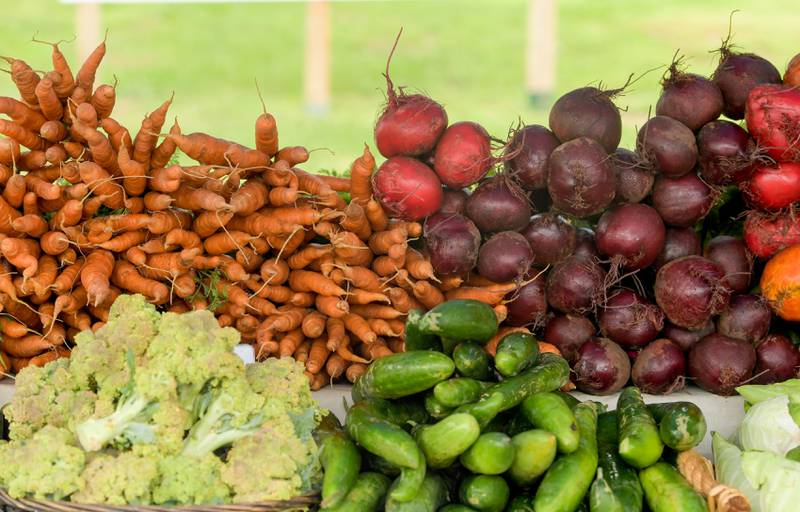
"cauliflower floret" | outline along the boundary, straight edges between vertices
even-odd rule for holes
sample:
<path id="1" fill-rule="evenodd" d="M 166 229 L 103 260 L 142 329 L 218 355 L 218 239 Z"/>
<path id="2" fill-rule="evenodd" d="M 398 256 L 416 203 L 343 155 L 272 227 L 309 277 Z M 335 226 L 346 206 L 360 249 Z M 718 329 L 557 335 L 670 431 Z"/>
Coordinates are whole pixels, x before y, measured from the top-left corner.
<path id="1" fill-rule="evenodd" d="M 158 456 L 157 452 L 148 450 L 135 450 L 121 453 L 99 453 L 91 457 L 81 476 L 85 482 L 85 487 L 71 496 L 72 501 L 80 503 L 108 504 L 113 505 L 136 504 L 146 504 L 151 502 L 152 490 L 158 478 L 157 460 Z"/>
<path id="2" fill-rule="evenodd" d="M 282 402 L 288 411 L 301 412 L 309 407 L 318 407 L 311 394 L 308 378 L 304 373 L 305 369 L 303 364 L 291 358 L 271 358 L 261 362 L 246 365 L 246 375 L 252 389 L 266 398 L 273 398 Z"/>
<path id="3" fill-rule="evenodd" d="M 190 457 L 182 455 L 170 456 L 159 461 L 160 482 L 156 486 L 153 492 L 153 501 L 158 504 L 220 504 L 229 503 L 231 498 L 230 488 L 221 479 L 220 473 L 222 466 L 222 461 L 211 452 L 201 457 Z"/>
<path id="4" fill-rule="evenodd" d="M 50 426 L 45 426 L 34 434 L 30 439 L 11 442 L 0 447 L 0 481 L 13 498 L 32 498 L 46 500 L 61 500 L 82 489 L 85 483 L 81 475 L 85 462 L 85 453 L 76 446 L 73 434 L 66 430 Z"/>

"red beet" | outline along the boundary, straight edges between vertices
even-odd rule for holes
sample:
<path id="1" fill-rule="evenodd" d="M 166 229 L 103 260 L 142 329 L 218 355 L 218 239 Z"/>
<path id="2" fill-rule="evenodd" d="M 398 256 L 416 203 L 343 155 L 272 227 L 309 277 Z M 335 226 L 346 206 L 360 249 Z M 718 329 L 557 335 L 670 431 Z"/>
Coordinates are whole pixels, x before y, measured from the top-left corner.
<path id="1" fill-rule="evenodd" d="M 753 269 L 753 259 L 746 246 L 742 240 L 729 236 L 718 236 L 709 241 L 704 251 L 704 256 L 719 265 L 722 269 L 725 275 L 723 282 L 733 293 L 745 293 L 749 287 Z"/>
<path id="2" fill-rule="evenodd" d="M 554 134 L 562 143 L 575 139 L 585 137 L 595 140 L 609 153 L 613 152 L 620 142 L 622 125 L 619 111 L 612 99 L 620 90 L 603 91 L 595 87 L 583 87 L 564 94 L 554 103 L 549 116 L 549 125 Z"/>
<path id="3" fill-rule="evenodd" d="M 664 314 L 657 306 L 633 291 L 621 289 L 608 298 L 598 314 L 598 324 L 603 335 L 624 347 L 641 347 L 655 339 L 664 326 Z"/>
<path id="4" fill-rule="evenodd" d="M 527 197 L 520 187 L 505 175 L 499 175 L 484 180 L 480 184 L 468 198 L 466 204 L 466 214 L 476 225 L 483 234 L 489 234 L 504 231 L 519 231 L 527 225 L 531 215 L 531 208 Z"/>
<path id="5" fill-rule="evenodd" d="M 428 218 L 425 223 L 424 234 L 425 245 L 435 272 L 440 275 L 462 274 L 471 271 L 477 261 L 481 239 L 478 229 L 469 219 L 459 214 L 446 214 L 438 213 Z"/>
<path id="6" fill-rule="evenodd" d="M 578 351 L 583 344 L 595 335 L 596 328 L 589 319 L 583 316 L 573 315 L 555 315 L 547 323 L 544 332 L 544 341 L 555 345 L 570 363 L 574 363 L 577 356 Z"/>
<path id="7" fill-rule="evenodd" d="M 794 244 L 800 244 L 800 225 L 794 212 L 766 213 L 755 211 L 749 211 L 745 220 L 743 237 L 749 250 L 755 257 L 764 259 L 769 258 L 777 252 Z"/>
<path id="8" fill-rule="evenodd" d="M 633 382 L 642 392 L 652 394 L 668 394 L 683 388 L 685 384 L 684 376 L 686 368 L 685 355 L 679 346 L 667 339 L 662 338 L 654 341 L 641 350 L 636 358 L 631 371 L 631 375 Z"/>
<path id="9" fill-rule="evenodd" d="M 639 130 L 637 138 L 637 151 L 643 158 L 652 163 L 655 169 L 665 176 L 674 178 L 682 176 L 692 171 L 697 161 L 698 153 L 694 133 L 680 122 L 670 117 L 658 115 L 648 120 Z"/>
<path id="10" fill-rule="evenodd" d="M 693 228 L 673 228 L 671 227 L 666 229 L 664 245 L 655 263 L 656 268 L 659 268 L 668 262 L 681 257 L 693 255 L 700 255 L 702 251 L 701 241 L 699 236 Z"/>
<path id="11" fill-rule="evenodd" d="M 631 367 L 629 357 L 620 346 L 606 338 L 592 338 L 583 344 L 579 349 L 573 369 L 576 375 L 575 383 L 579 390 L 594 395 L 609 395 L 618 392 L 629 380 Z"/>
<path id="12" fill-rule="evenodd" d="M 762 84 L 781 84 L 781 76 L 777 69 L 767 60 L 759 56 L 748 53 L 737 53 L 732 51 L 726 42 L 720 50 L 720 60 L 718 66 L 713 75 L 712 79 L 721 90 L 725 103 L 723 112 L 730 119 L 738 120 L 744 117 L 746 104 L 749 93 L 756 86 Z"/>
<path id="13" fill-rule="evenodd" d="M 722 94 L 718 86 L 707 78 L 696 74 L 683 72 L 679 68 L 680 61 L 676 61 L 669 67 L 669 75 L 662 80 L 662 91 L 656 106 L 656 114 L 670 117 L 680 122 L 693 131 L 695 131 L 705 124 L 718 118 L 724 108 L 724 102 Z"/>
<path id="14" fill-rule="evenodd" d="M 721 395 L 728 395 L 733 394 L 735 387 L 744 384 L 752 375 L 756 360 L 756 353 L 752 344 L 724 336 L 720 334 L 710 334 L 692 347 L 688 357 L 688 366 L 689 374 L 698 386 L 710 392 Z"/>
<path id="15" fill-rule="evenodd" d="M 384 162 L 372 178 L 373 189 L 376 197 L 387 210 L 393 215 L 408 220 L 420 220 L 436 212 L 440 208 L 442 197 L 442 189 L 441 184 L 436 176 L 430 168 L 418 160 L 407 157 L 393 157 Z"/>
<path id="16" fill-rule="evenodd" d="M 749 178 L 753 171 L 753 154 L 755 143 L 747 132 L 740 125 L 724 120 L 718 120 L 709 123 L 702 127 L 697 137 L 699 154 L 700 172 L 704 179 L 711 184 L 722 185 L 733 183 L 739 183 Z"/>
<path id="17" fill-rule="evenodd" d="M 552 152 L 560 143 L 553 133 L 542 125 L 527 125 L 514 133 L 506 150 L 506 156 L 511 158 L 506 160 L 505 165 L 507 172 L 515 178 L 525 190 L 535 190 L 545 188 L 547 184 L 547 178 L 549 167 L 549 157 Z"/>
<path id="18" fill-rule="evenodd" d="M 800 364 L 800 353 L 787 337 L 779 334 L 770 334 L 760 342 L 756 348 L 757 363 L 754 373 L 755 377 L 754 382 L 758 384 L 769 384 L 797 377 Z"/>
<path id="19" fill-rule="evenodd" d="M 800 155 L 800 93 L 795 86 L 769 84 L 754 87 L 749 94 L 745 116 L 748 130 L 771 157 L 778 161 L 797 160 Z"/>
<path id="20" fill-rule="evenodd" d="M 575 227 L 556 213 L 549 212 L 537 214 L 530 218 L 530 222 L 522 231 L 523 236 L 527 239 L 533 252 L 534 263 L 538 265 L 546 265 L 555 263 L 562 260 L 571 254 L 575 248 L 577 237 Z"/>
<path id="21" fill-rule="evenodd" d="M 600 303 L 603 296 L 606 272 L 593 258 L 572 255 L 555 265 L 548 276 L 547 285 L 547 295 L 549 304 L 557 310 L 566 313 L 581 313 L 591 310 Z"/>
<path id="22" fill-rule="evenodd" d="M 668 225 L 678 227 L 690 227 L 706 216 L 713 206 L 717 193 L 713 190 L 696 175 L 691 173 L 678 178 L 669 178 L 662 176 L 657 177 L 652 192 L 652 204 L 663 220 Z"/>
<path id="23" fill-rule="evenodd" d="M 605 212 L 598 221 L 595 238 L 597 247 L 601 254 L 615 258 L 627 269 L 635 270 L 649 266 L 655 261 L 664 246 L 665 238 L 665 226 L 659 214 L 650 206 L 637 203 L 625 203 Z"/>
<path id="24" fill-rule="evenodd" d="M 756 168 L 749 180 L 740 185 L 749 204 L 759 209 L 777 211 L 785 208 L 800 200 L 800 163 L 794 162 L 782 162 L 773 167 L 760 167 Z"/>
<path id="25" fill-rule="evenodd" d="M 661 334 L 662 337 L 669 339 L 678 345 L 683 351 L 688 351 L 703 338 L 711 333 L 715 332 L 715 326 L 712 320 L 709 320 L 704 326 L 697 330 L 691 330 L 680 327 L 666 321 L 666 325 Z"/>
<path id="26" fill-rule="evenodd" d="M 655 284 L 655 294 L 656 302 L 669 320 L 676 325 L 690 329 L 699 329 L 713 316 L 722 312 L 728 303 L 730 292 L 723 283 L 724 273 L 721 267 L 712 261 L 699 256 L 688 256 L 666 263 L 657 273 Z"/>
<path id="27" fill-rule="evenodd" d="M 506 306 L 508 311 L 506 321 L 509 325 L 518 326 L 530 326 L 537 327 L 542 325 L 545 319 L 547 310 L 546 287 L 546 281 L 544 276 L 539 276 L 518 289 L 508 293 Z M 539 270 L 533 270 L 534 274 L 530 278 L 535 277 Z"/>
<path id="28" fill-rule="evenodd" d="M 447 188 L 444 188 L 442 200 L 439 212 L 449 214 L 456 213 L 465 215 L 466 203 L 469 196 L 465 190 L 461 189 L 456 190 Z"/>
<path id="29" fill-rule="evenodd" d="M 619 148 L 611 155 L 614 166 L 616 178 L 616 193 L 615 201 L 620 203 L 624 202 L 637 203 L 645 199 L 650 193 L 655 179 L 655 175 L 649 165 L 644 165 L 639 161 L 639 157 L 632 151 L 623 148 Z"/>
<path id="30" fill-rule="evenodd" d="M 581 256 L 586 256 L 595 258 L 600 256 L 595 243 L 595 234 L 589 227 L 581 227 L 576 230 L 576 241 L 575 248 L 572 255 Z"/>
<path id="31" fill-rule="evenodd" d="M 470 186 L 485 176 L 488 171 L 495 162 L 491 154 L 490 136 L 482 126 L 473 122 L 459 122 L 451 125 L 447 128 L 436 146 L 434 157 L 434 170 L 444 184 L 451 188 L 462 188 Z"/>
<path id="32" fill-rule="evenodd" d="M 529 270 L 533 259 L 532 251 L 525 237 L 515 231 L 504 231 L 494 235 L 482 245 L 479 252 L 477 268 L 480 275 L 492 281 L 499 282 L 506 282 L 519 278 Z"/>
<path id="33" fill-rule="evenodd" d="M 602 146 L 593 140 L 585 137 L 581 137 L 562 144 L 553 151 L 550 157 L 550 172 L 548 178 L 548 189 L 556 209 L 580 217 L 587 217 L 601 212 L 613 201 L 615 194 L 615 179 L 614 166 Z"/>
<path id="34" fill-rule="evenodd" d="M 755 345 L 768 333 L 771 319 L 771 311 L 766 301 L 762 297 L 753 295 L 737 295 L 731 298 L 728 308 L 721 313 L 717 321 L 717 332 L 726 336 L 748 342 Z"/>

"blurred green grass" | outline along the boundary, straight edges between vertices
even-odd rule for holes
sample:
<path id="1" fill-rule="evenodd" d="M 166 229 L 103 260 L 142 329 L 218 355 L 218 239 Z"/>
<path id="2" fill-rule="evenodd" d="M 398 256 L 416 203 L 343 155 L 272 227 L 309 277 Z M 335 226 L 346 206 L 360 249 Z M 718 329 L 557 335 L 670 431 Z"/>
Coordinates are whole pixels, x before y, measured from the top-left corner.
<path id="1" fill-rule="evenodd" d="M 108 50 L 96 83 L 111 83 L 118 76 L 118 101 L 114 116 L 135 131 L 143 115 L 175 92 L 171 116 L 177 116 L 185 132 L 203 131 L 251 145 L 254 118 L 261 112 L 253 81 L 258 79 L 269 110 L 277 117 L 282 144 L 316 148 L 308 168 L 344 170 L 372 136 L 372 127 L 384 101 L 385 85 L 381 76 L 388 51 L 400 26 L 405 30 L 391 67 L 394 83 L 426 92 L 445 105 L 451 121 L 473 119 L 501 138 L 519 118 L 528 123 L 547 123 L 547 110 L 531 107 L 523 87 L 526 4 L 525 0 L 401 1 L 332 3 L 332 106 L 327 114 L 315 116 L 306 111 L 302 98 L 305 12 L 303 3 L 151 5 L 102 5 L 102 26 L 109 29 Z M 679 48 L 693 72 L 710 73 L 717 59 L 711 52 L 727 34 L 730 11 L 742 9 L 734 18 L 734 42 L 741 48 L 768 57 L 780 70 L 800 48 L 793 45 L 797 31 L 796 3 L 791 0 L 763 0 L 757 3 L 740 0 L 559 0 L 557 94 L 592 82 L 617 87 L 634 75 L 669 63 Z M 0 54 L 26 59 L 36 69 L 49 69 L 49 48 L 30 42 L 33 33 L 46 40 L 70 39 L 75 31 L 75 7 L 52 0 L 5 0 L 10 3 L 0 38 Z M 640 79 L 616 102 L 624 110 L 624 144 L 630 145 L 658 95 L 659 68 Z M 17 95 L 12 82 L 0 79 L 0 95 Z M 74 43 L 61 45 L 76 70 Z"/>

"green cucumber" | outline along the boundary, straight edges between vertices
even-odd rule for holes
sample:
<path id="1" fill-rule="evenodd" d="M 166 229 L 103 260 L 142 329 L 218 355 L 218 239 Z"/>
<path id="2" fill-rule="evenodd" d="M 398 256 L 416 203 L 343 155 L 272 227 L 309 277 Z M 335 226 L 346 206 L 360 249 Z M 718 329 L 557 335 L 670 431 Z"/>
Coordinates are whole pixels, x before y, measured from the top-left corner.
<path id="1" fill-rule="evenodd" d="M 491 360 L 489 355 L 482 346 L 477 343 L 470 341 L 460 343 L 454 348 L 452 356 L 457 370 L 461 376 L 480 380 L 485 380 L 491 377 L 490 361 Z"/>
<path id="2" fill-rule="evenodd" d="M 368 410 L 370 414 L 395 424 L 402 427 L 408 425 L 421 424 L 427 422 L 428 418 L 428 414 L 420 400 L 412 399 L 392 400 L 392 401 L 376 398 L 368 398 L 356 402 L 362 408 Z"/>
<path id="3" fill-rule="evenodd" d="M 545 474 L 534 497 L 534 507 L 537 512 L 571 512 L 578 508 L 594 480 L 598 462 L 596 431 L 598 403 L 592 402 L 584 402 L 575 407 L 575 415 L 579 428 L 580 440 L 578 449 L 571 453 L 563 455 L 552 464 Z"/>
<path id="4" fill-rule="evenodd" d="M 660 462 L 640 471 L 639 476 L 649 508 L 654 512 L 707 512 L 706 502 L 700 494 L 696 492 L 674 467 L 664 462 Z"/>
<path id="5" fill-rule="evenodd" d="M 509 334 L 502 338 L 497 347 L 494 361 L 497 371 L 505 377 L 510 377 L 514 376 L 535 363 L 539 353 L 538 341 L 531 334 L 516 332 Z"/>
<path id="6" fill-rule="evenodd" d="M 358 398 L 371 397 L 390 399 L 400 398 L 418 393 L 430 389 L 438 383 L 450 377 L 455 369 L 454 361 L 440 352 L 428 351 L 409 352 L 392 354 L 374 361 L 357 381 L 353 388 L 354 398 L 358 389 Z"/>
<path id="7" fill-rule="evenodd" d="M 647 467 L 657 462 L 663 453 L 664 445 L 661 440 L 658 428 L 654 419 L 644 403 L 641 393 L 638 388 L 632 386 L 623 389 L 619 396 L 617 405 L 619 442 L 618 449 L 620 456 L 630 465 L 640 469 Z"/>
<path id="8" fill-rule="evenodd" d="M 399 426 L 376 415 L 368 402 L 360 402 L 355 404 L 348 410 L 346 418 L 346 429 L 351 438 L 367 451 L 385 459 L 392 464 L 401 467 L 417 468 L 419 464 L 419 450 L 413 437 Z"/>
<path id="9" fill-rule="evenodd" d="M 396 501 L 390 497 L 386 503 L 385 512 L 436 512 L 442 505 L 446 503 L 448 494 L 446 486 L 443 480 L 440 476 L 433 474 L 429 474 L 425 478 L 416 495 L 410 500 L 403 502 Z"/>
<path id="10" fill-rule="evenodd" d="M 574 409 L 579 403 L 582 403 L 578 399 L 571 394 L 560 390 L 552 392 L 562 398 L 565 402 L 570 408 L 570 409 Z"/>
<path id="11" fill-rule="evenodd" d="M 441 342 L 442 349 L 441 351 L 447 355 L 452 357 L 454 351 L 456 346 L 458 346 L 461 342 L 461 340 L 442 337 L 444 338 L 440 338 Z"/>
<path id="12" fill-rule="evenodd" d="M 599 415 L 597 424 L 598 464 L 597 480 L 592 486 L 590 503 L 592 512 L 600 512 L 621 510 L 623 512 L 638 512 L 642 511 L 643 493 L 636 470 L 626 464 L 618 452 L 618 441 L 617 412 L 607 412 Z"/>
<path id="13" fill-rule="evenodd" d="M 320 462 L 324 472 L 321 494 L 322 498 L 322 507 L 335 507 L 342 503 L 358 478 L 361 465 L 361 457 L 358 448 L 343 432 L 337 432 L 323 437 L 320 448 Z"/>
<path id="14" fill-rule="evenodd" d="M 531 497 L 526 495 L 516 495 L 511 501 L 506 508 L 505 512 L 535 512 L 533 506 L 533 502 Z"/>
<path id="15" fill-rule="evenodd" d="M 560 396 L 554 393 L 543 392 L 533 395 L 525 399 L 521 405 L 521 411 L 534 427 L 543 429 L 551 432 L 555 435 L 558 442 L 558 450 L 562 453 L 571 453 L 577 449 L 579 441 L 578 427 L 572 410 Z"/>
<path id="16" fill-rule="evenodd" d="M 513 461 L 508 473 L 511 479 L 519 486 L 526 486 L 530 485 L 549 468 L 555 459 L 557 452 L 557 439 L 551 432 L 535 429 L 520 433 L 512 437 L 512 444 L 515 450 Z"/>
<path id="17" fill-rule="evenodd" d="M 468 414 L 457 413 L 449 416 L 432 425 L 422 426 L 416 433 L 416 439 L 430 467 L 435 469 L 448 467 L 480 437 L 480 427 L 474 417 Z"/>
<path id="18" fill-rule="evenodd" d="M 425 312 L 421 310 L 410 310 L 407 315 L 404 332 L 405 349 L 407 352 L 425 350 L 441 351 L 442 347 L 436 335 L 425 334 L 419 330 L 419 322 Z"/>
<path id="19" fill-rule="evenodd" d="M 510 489 L 506 481 L 501 476 L 485 475 L 471 475 L 463 480 L 459 488 L 459 498 L 461 502 L 481 512 L 502 512 L 504 509 L 510 497 Z"/>
<path id="20" fill-rule="evenodd" d="M 598 466 L 596 479 L 592 484 L 589 491 L 590 509 L 591 512 L 627 512 L 618 500 L 605 476 L 602 468 Z"/>
<path id="21" fill-rule="evenodd" d="M 514 459 L 514 447 L 510 437 L 501 432 L 490 432 L 481 435 L 459 458 L 462 465 L 468 470 L 476 474 L 497 475 L 502 474 L 510 468 Z"/>
<path id="22" fill-rule="evenodd" d="M 418 464 L 415 468 L 403 467 L 400 470 L 400 474 L 395 480 L 389 490 L 387 496 L 387 500 L 394 502 L 408 502 L 415 498 L 419 492 L 426 476 L 426 465 L 424 455 L 418 447 Z"/>
<path id="23" fill-rule="evenodd" d="M 449 504 L 439 509 L 439 512 L 478 512 L 474 508 L 461 504 Z"/>
<path id="24" fill-rule="evenodd" d="M 481 394 L 489 385 L 481 381 L 468 378 L 453 378 L 437 383 L 433 390 L 434 395 L 439 402 L 445 406 L 454 408 L 469 403 L 477 401 Z"/>
<path id="25" fill-rule="evenodd" d="M 451 414 L 455 408 L 447 407 L 438 400 L 432 392 L 431 392 L 426 395 L 424 404 L 427 411 L 433 419 L 439 420 L 444 418 Z"/>
<path id="26" fill-rule="evenodd" d="M 707 431 L 707 424 L 701 409 L 696 405 L 690 402 L 673 402 L 647 405 L 648 409 L 659 426 L 659 433 L 664 444 L 676 451 L 684 451 L 696 447 L 703 439 Z"/>
<path id="27" fill-rule="evenodd" d="M 377 512 L 390 485 L 390 479 L 382 474 L 371 472 L 364 472 L 359 475 L 350 491 L 342 503 L 336 507 L 323 507 L 320 512 Z"/>
<path id="28" fill-rule="evenodd" d="M 481 343 L 486 343 L 496 334 L 498 326 L 495 313 L 491 306 L 477 300 L 449 300 L 438 305 L 429 311 L 419 320 L 418 325 L 420 332 L 455 341 L 475 341 Z"/>

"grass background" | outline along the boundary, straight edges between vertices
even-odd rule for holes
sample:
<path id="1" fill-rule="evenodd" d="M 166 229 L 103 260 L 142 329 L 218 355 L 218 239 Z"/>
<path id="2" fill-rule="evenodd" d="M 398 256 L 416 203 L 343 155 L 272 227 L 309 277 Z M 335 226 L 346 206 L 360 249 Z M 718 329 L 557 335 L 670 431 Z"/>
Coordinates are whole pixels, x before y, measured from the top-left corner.
<path id="1" fill-rule="evenodd" d="M 185 132 L 203 131 L 252 145 L 252 123 L 261 110 L 253 83 L 258 78 L 270 111 L 277 117 L 281 143 L 331 150 L 314 152 L 307 168 L 344 170 L 372 137 L 372 128 L 385 96 L 381 74 L 392 41 L 401 25 L 405 31 L 391 68 L 394 83 L 426 92 L 445 105 L 451 121 L 475 119 L 495 135 L 503 136 L 519 117 L 528 123 L 547 123 L 547 110 L 530 106 L 523 87 L 523 57 L 527 1 L 521 0 L 465 0 L 413 1 L 398 0 L 379 2 L 333 2 L 332 7 L 332 106 L 325 115 L 313 115 L 305 110 L 302 94 L 305 11 L 304 3 L 152 5 L 102 5 L 102 25 L 109 30 L 108 50 L 96 83 L 112 83 L 114 74 L 119 80 L 117 105 L 114 116 L 135 131 L 143 115 L 175 92 L 171 116 L 177 115 Z M 742 9 L 734 18 L 734 42 L 741 48 L 769 58 L 780 70 L 800 48 L 796 35 L 800 19 L 793 0 L 697 0 L 559 0 L 557 94 L 592 82 L 619 86 L 630 76 L 668 63 L 679 48 L 693 72 L 710 73 L 717 59 L 711 52 L 727 34 L 730 11 Z M 0 54 L 26 59 L 36 69 L 49 70 L 49 48 L 29 41 L 36 31 L 40 40 L 70 39 L 75 31 L 75 7 L 50 0 L 4 0 L 6 21 L 0 34 Z M 658 95 L 659 69 L 644 76 L 616 103 L 625 110 L 623 144 L 630 145 Z M 8 78 L 0 81 L 0 95 L 17 95 Z M 61 45 L 76 71 L 74 43 Z"/>

